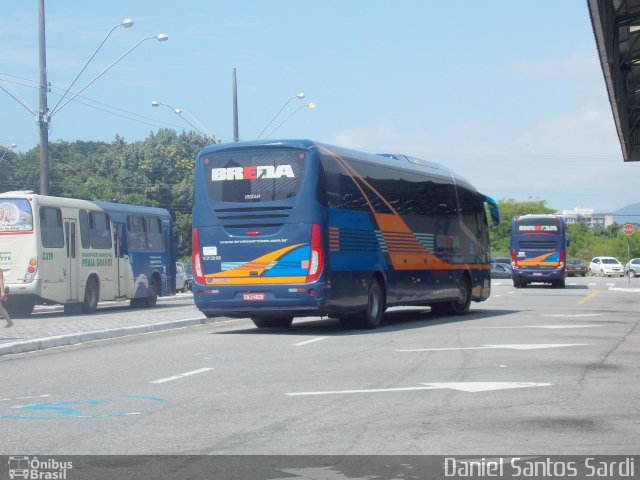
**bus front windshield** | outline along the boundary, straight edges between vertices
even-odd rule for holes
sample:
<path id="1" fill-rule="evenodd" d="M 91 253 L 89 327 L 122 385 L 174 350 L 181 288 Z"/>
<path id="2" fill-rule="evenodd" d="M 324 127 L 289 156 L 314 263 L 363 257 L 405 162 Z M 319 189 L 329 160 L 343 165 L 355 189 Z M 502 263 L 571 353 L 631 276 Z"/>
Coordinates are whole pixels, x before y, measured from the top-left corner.
<path id="1" fill-rule="evenodd" d="M 33 231 L 33 216 L 30 203 L 25 199 L 0 199 L 0 232 L 29 232 Z"/>
<path id="2" fill-rule="evenodd" d="M 304 170 L 306 153 L 299 150 L 272 150 L 261 149 L 214 153 L 201 158 L 202 166 L 208 195 L 211 200 L 218 202 L 250 203 L 255 202 L 268 202 L 295 197 L 299 190 Z"/>

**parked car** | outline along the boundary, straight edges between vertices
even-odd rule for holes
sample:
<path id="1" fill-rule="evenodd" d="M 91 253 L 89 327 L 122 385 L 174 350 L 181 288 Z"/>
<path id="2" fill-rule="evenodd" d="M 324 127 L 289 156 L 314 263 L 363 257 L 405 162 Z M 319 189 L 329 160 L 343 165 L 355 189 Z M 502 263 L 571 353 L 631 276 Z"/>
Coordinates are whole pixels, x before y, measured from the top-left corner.
<path id="1" fill-rule="evenodd" d="M 495 263 L 491 262 L 491 278 L 505 278 L 512 279 L 511 269 L 510 265 L 502 263 Z"/>
<path id="2" fill-rule="evenodd" d="M 566 262 L 566 270 L 567 276 L 580 276 L 585 277 L 588 272 L 588 267 L 581 260 L 577 259 L 568 259 Z"/>
<path id="3" fill-rule="evenodd" d="M 189 264 L 185 266 L 185 272 L 188 284 L 188 290 L 192 290 L 193 283 L 194 279 L 193 273 L 193 269 L 191 264 Z"/>
<path id="4" fill-rule="evenodd" d="M 189 282 L 188 282 L 184 264 L 180 262 L 176 262 L 176 292 L 184 292 L 188 291 L 189 287 Z"/>
<path id="5" fill-rule="evenodd" d="M 490 259 L 491 263 L 511 265 L 511 258 L 509 257 L 493 257 Z"/>
<path id="6" fill-rule="evenodd" d="M 619 260 L 613 257 L 604 257 L 594 257 L 589 264 L 589 273 L 593 275 L 610 276 L 615 275 L 624 276 L 624 267 L 619 261 Z"/>
<path id="7" fill-rule="evenodd" d="M 629 277 L 633 277 L 640 276 L 640 258 L 634 258 L 625 264 L 624 268 L 625 274 L 631 276 Z"/>

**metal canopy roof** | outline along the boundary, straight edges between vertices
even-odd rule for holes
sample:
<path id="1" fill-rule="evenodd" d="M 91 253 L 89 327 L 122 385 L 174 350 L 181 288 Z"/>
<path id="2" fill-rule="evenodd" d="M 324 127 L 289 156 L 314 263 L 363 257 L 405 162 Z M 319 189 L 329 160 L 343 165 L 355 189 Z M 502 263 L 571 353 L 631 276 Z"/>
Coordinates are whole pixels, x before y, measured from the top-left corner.
<path id="1" fill-rule="evenodd" d="M 624 161 L 640 161 L 640 0 L 587 0 L 597 47 L 618 135 L 621 144 Z"/>

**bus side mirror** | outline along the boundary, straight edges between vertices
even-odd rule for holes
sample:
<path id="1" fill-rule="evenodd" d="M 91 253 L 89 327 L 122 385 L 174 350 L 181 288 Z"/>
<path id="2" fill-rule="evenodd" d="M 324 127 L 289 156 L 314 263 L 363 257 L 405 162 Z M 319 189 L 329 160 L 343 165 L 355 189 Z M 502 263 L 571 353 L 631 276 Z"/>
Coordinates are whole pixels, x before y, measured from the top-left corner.
<path id="1" fill-rule="evenodd" d="M 485 204 L 488 210 L 490 222 L 489 223 L 490 226 L 496 226 L 500 224 L 500 214 L 497 202 L 492 198 L 487 196 L 485 199 Z"/>

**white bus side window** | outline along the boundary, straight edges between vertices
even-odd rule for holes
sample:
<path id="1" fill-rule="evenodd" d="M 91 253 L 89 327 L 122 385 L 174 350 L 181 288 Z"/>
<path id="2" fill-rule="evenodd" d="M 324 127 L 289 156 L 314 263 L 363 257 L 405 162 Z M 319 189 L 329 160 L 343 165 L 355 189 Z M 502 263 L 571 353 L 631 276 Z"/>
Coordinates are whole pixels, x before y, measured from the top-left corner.
<path id="1" fill-rule="evenodd" d="M 91 247 L 99 249 L 111 249 L 112 245 L 109 216 L 107 214 L 100 212 L 91 212 L 89 225 L 90 227 L 90 235 Z"/>
<path id="2" fill-rule="evenodd" d="M 81 245 L 83 249 L 89 249 L 90 247 L 89 223 L 88 212 L 85 210 L 79 210 L 79 219 L 80 229 Z"/>
<path id="3" fill-rule="evenodd" d="M 49 207 L 40 207 L 40 224 L 42 243 L 43 247 L 48 248 L 60 248 L 64 247 L 64 237 L 61 211 L 59 208 Z"/>

